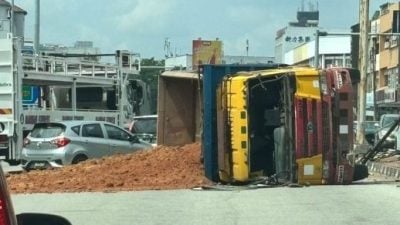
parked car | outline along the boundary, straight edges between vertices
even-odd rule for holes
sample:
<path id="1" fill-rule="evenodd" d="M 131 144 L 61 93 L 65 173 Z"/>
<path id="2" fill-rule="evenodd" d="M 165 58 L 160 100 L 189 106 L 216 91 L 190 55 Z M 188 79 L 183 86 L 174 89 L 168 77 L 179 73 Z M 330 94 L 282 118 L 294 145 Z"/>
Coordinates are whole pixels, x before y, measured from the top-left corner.
<path id="1" fill-rule="evenodd" d="M 141 149 L 152 148 L 151 144 L 145 142 L 140 140 L 134 135 L 119 127 L 107 122 L 97 121 L 65 121 L 54 123 L 40 123 L 36 124 L 31 132 L 24 140 L 24 146 L 22 151 L 21 162 L 23 168 L 28 169 L 36 169 L 52 167 L 58 167 L 69 164 L 75 164 L 88 159 L 101 157 L 111 155 L 118 153 L 130 153 Z"/>
<path id="2" fill-rule="evenodd" d="M 156 145 L 157 141 L 157 115 L 147 115 L 145 116 L 138 116 L 133 118 L 133 120 L 129 126 L 128 129 L 131 133 L 136 135 L 138 138 L 142 140 L 150 143 L 154 146 Z"/>
<path id="3" fill-rule="evenodd" d="M 375 143 L 381 139 L 382 139 L 385 134 L 387 133 L 390 128 L 400 117 L 400 115 L 398 114 L 383 114 L 380 119 L 378 128 L 379 130 L 376 134 L 375 139 Z M 396 132 L 398 132 L 398 129 L 395 129 L 386 140 L 384 143 L 384 147 L 389 148 L 395 148 L 396 138 Z"/>
<path id="4" fill-rule="evenodd" d="M 375 142 L 376 136 L 379 129 L 379 121 L 364 121 L 363 129 L 364 129 L 365 140 L 370 144 L 373 145 Z M 358 121 L 354 121 L 353 126 L 354 134 L 354 138 L 356 138 L 357 129 Z"/>
<path id="5" fill-rule="evenodd" d="M 69 221 L 62 217 L 54 215 L 35 213 L 23 213 L 15 215 L 6 180 L 3 171 L 2 166 L 0 166 L 0 211 L 1 215 L 0 216 L 0 225 L 35 225 L 39 224 L 46 225 L 72 225 Z"/>
<path id="6" fill-rule="evenodd" d="M 376 134 L 378 131 L 379 125 L 379 121 L 365 121 L 363 126 L 364 130 L 365 137 L 368 143 L 373 144 L 375 143 L 375 138 Z"/>

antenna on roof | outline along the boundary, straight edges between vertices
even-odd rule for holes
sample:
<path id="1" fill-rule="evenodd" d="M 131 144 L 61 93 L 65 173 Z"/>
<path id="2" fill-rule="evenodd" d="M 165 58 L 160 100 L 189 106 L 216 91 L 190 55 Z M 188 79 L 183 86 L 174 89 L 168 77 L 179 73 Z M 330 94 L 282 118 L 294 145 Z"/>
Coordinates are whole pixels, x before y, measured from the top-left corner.
<path id="1" fill-rule="evenodd" d="M 164 44 L 164 49 L 166 58 L 169 58 L 170 56 L 171 51 L 170 50 L 170 41 L 168 37 L 166 39 L 165 37 Z"/>
<path id="2" fill-rule="evenodd" d="M 309 11 L 313 12 L 314 10 L 314 5 L 310 0 L 308 3 L 309 7 Z"/>
<path id="3" fill-rule="evenodd" d="M 249 50 L 249 41 L 250 40 L 246 39 L 246 56 L 248 56 Z"/>
<path id="4" fill-rule="evenodd" d="M 304 0 L 302 0 L 301 3 L 301 11 L 304 12 Z"/>

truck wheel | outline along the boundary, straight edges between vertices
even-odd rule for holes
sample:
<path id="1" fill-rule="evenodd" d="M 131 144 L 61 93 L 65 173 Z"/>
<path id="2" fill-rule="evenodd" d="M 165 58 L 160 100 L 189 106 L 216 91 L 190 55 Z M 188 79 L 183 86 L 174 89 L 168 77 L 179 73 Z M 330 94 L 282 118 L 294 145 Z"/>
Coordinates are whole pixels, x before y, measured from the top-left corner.
<path id="1" fill-rule="evenodd" d="M 354 167 L 353 180 L 353 181 L 357 181 L 368 177 L 369 173 L 368 171 L 368 167 L 365 165 L 356 164 Z"/>
<path id="2" fill-rule="evenodd" d="M 77 157 L 76 155 L 72 161 L 72 164 L 77 164 L 88 159 L 88 157 L 84 155 L 77 155 Z"/>
<path id="3" fill-rule="evenodd" d="M 18 160 L 9 160 L 7 161 L 10 166 L 16 166 L 20 164 L 20 161 Z"/>

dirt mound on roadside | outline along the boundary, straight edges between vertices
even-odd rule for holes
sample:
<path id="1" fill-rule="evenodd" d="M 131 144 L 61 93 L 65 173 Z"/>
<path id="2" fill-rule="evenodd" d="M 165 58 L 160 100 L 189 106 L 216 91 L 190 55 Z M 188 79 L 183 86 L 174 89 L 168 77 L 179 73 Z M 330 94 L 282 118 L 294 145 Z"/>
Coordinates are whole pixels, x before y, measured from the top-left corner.
<path id="1" fill-rule="evenodd" d="M 385 165 L 385 166 L 393 168 L 400 168 L 400 155 L 394 155 L 384 158 L 378 160 L 377 162 L 378 162 Z"/>
<path id="2" fill-rule="evenodd" d="M 147 150 L 125 155 L 117 155 L 100 159 L 90 160 L 77 165 L 66 166 L 62 168 L 49 170 L 25 172 L 21 174 L 12 174 L 7 177 L 8 184 L 12 193 L 32 193 L 73 192 L 96 191 L 108 192 L 117 191 L 144 190 L 177 189 L 191 188 L 196 186 L 212 184 L 204 176 L 204 170 L 200 160 L 200 144 L 196 143 L 178 147 L 167 147 L 161 146 L 151 150 Z"/>

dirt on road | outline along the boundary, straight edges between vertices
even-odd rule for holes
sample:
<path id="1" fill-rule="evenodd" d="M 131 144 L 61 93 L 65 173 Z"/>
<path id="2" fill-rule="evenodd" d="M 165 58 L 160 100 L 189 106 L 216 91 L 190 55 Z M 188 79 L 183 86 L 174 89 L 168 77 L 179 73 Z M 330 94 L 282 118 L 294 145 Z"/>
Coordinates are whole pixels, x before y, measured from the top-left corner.
<path id="1" fill-rule="evenodd" d="M 147 150 L 125 155 L 117 155 L 100 159 L 89 160 L 77 165 L 66 166 L 62 168 L 47 170 L 25 172 L 21 174 L 14 174 L 8 175 L 7 180 L 12 193 L 42 193 L 65 192 L 77 192 L 96 191 L 107 192 L 120 191 L 143 190 L 182 189 L 211 184 L 204 176 L 204 170 L 200 160 L 200 144 L 196 143 L 178 147 L 167 147 L 161 146 L 151 150 Z"/>
<path id="2" fill-rule="evenodd" d="M 392 156 L 380 159 L 376 162 L 378 162 L 385 165 L 385 166 L 393 168 L 400 168 L 400 155 L 394 155 Z"/>

